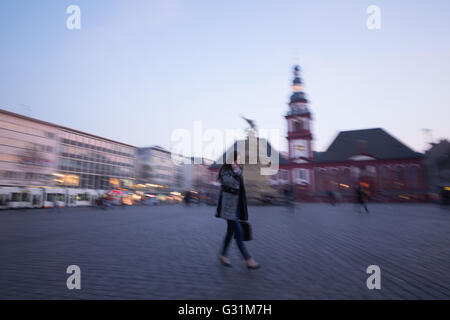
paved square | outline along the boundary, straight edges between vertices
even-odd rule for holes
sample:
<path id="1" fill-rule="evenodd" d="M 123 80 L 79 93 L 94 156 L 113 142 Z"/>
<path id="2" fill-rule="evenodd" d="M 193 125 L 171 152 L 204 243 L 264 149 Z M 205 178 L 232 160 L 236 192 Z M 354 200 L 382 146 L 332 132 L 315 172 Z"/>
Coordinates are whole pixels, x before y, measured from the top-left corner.
<path id="1" fill-rule="evenodd" d="M 90 208 L 63 209 L 58 211 L 44 210 L 10 211 L 0 212 L 0 299 L 416 299 L 450 299 L 450 211 L 431 205 L 401 205 L 375 204 L 370 206 L 371 214 L 358 214 L 350 204 L 334 207 L 324 204 L 301 204 L 293 214 L 284 208 L 254 207 L 249 209 L 255 240 L 248 244 L 249 250 L 263 268 L 252 273 L 245 269 L 234 242 L 229 252 L 234 268 L 223 268 L 218 262 L 217 257 L 225 231 L 225 222 L 214 218 L 214 207 L 126 207 L 106 211 Z M 68 265 L 80 265 L 82 291 L 69 291 L 66 286 Z M 366 268 L 371 265 L 381 266 L 381 290 L 368 291 Z"/>

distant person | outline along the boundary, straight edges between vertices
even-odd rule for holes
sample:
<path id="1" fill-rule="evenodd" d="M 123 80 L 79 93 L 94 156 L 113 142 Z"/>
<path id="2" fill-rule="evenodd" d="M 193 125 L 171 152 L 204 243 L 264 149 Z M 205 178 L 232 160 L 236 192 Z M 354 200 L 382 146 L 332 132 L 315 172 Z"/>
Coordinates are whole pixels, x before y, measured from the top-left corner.
<path id="1" fill-rule="evenodd" d="M 264 194 L 262 200 L 263 204 L 268 206 L 273 204 L 272 197 L 272 196 L 268 194 Z"/>
<path id="2" fill-rule="evenodd" d="M 450 192 L 445 186 L 441 186 L 443 187 L 440 187 L 441 191 L 440 193 L 441 203 L 443 206 L 447 206 L 449 205 L 450 197 Z"/>
<path id="3" fill-rule="evenodd" d="M 359 211 L 361 214 L 361 209 L 364 208 L 367 214 L 369 211 L 366 204 L 366 200 L 367 196 L 365 192 L 363 191 L 359 185 L 358 186 L 356 189 L 356 193 L 357 201 L 359 204 Z"/>
<path id="4" fill-rule="evenodd" d="M 113 198 L 112 194 L 107 194 L 106 198 L 103 200 L 105 200 L 104 204 L 105 202 L 105 207 L 108 208 L 110 207 L 113 208 L 114 202 L 113 204 L 114 200 L 114 196 Z M 122 201 L 120 198 L 120 202 Z"/>
<path id="5" fill-rule="evenodd" d="M 284 186 L 283 191 L 284 201 L 286 206 L 288 206 L 289 202 L 289 191 L 287 186 L 288 185 Z"/>
<path id="6" fill-rule="evenodd" d="M 100 196 L 97 200 L 97 204 L 98 208 L 105 210 L 107 209 L 105 198 L 107 196 L 104 195 Z"/>
<path id="7" fill-rule="evenodd" d="M 293 185 L 289 184 L 288 184 L 284 187 L 283 191 L 285 206 L 293 210 L 294 208 L 295 210 L 294 195 L 294 189 Z"/>
<path id="8" fill-rule="evenodd" d="M 221 255 L 219 258 L 222 264 L 227 267 L 231 267 L 231 264 L 227 256 L 228 249 L 234 234 L 239 249 L 244 259 L 249 270 L 255 270 L 261 267 L 250 255 L 243 241 L 243 233 L 240 221 L 248 221 L 248 213 L 246 195 L 243 177 L 242 169 L 238 164 L 238 155 L 235 151 L 233 159 L 233 164 L 225 164 L 220 168 L 218 179 L 221 184 L 221 189 L 219 201 L 217 209 L 217 217 L 227 220 L 227 232 L 224 241 Z"/>
<path id="9" fill-rule="evenodd" d="M 336 196 L 334 192 L 330 190 L 329 192 L 328 190 L 328 196 L 330 203 L 332 206 L 336 206 Z"/>
<path id="10" fill-rule="evenodd" d="M 185 195 L 184 199 L 186 206 L 188 206 L 189 208 L 192 199 L 192 195 L 190 191 L 187 191 Z"/>
<path id="11" fill-rule="evenodd" d="M 53 207 L 56 212 L 59 212 L 58 207 L 59 209 L 58 205 L 58 202 L 56 196 L 54 196 L 53 199 Z"/>

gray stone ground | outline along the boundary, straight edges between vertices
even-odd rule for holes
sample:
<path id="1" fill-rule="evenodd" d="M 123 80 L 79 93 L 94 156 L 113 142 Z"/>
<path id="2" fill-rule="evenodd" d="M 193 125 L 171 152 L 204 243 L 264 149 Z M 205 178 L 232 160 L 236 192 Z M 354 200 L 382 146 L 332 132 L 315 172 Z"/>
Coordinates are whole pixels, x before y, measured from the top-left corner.
<path id="1" fill-rule="evenodd" d="M 352 205 L 331 206 L 324 204 L 303 204 L 293 213 L 284 208 L 250 207 L 250 217 L 254 230 L 255 241 L 248 243 L 249 250 L 262 265 L 262 269 L 251 272 L 245 269 L 234 242 L 229 253 L 234 267 L 228 270 L 218 263 L 217 256 L 225 231 L 225 222 L 213 217 L 214 207 L 129 207 L 105 211 L 89 208 L 66 209 L 57 211 L 46 210 L 10 211 L 0 212 L 0 299 L 9 299 L 417 299 L 450 299 L 450 211 L 431 205 L 371 205 L 371 214 L 358 214 Z M 69 291 L 66 286 L 66 268 L 70 265 L 79 265 L 82 272 L 82 291 Z M 366 288 L 366 270 L 369 265 L 380 265 L 382 290 L 371 291 Z"/>

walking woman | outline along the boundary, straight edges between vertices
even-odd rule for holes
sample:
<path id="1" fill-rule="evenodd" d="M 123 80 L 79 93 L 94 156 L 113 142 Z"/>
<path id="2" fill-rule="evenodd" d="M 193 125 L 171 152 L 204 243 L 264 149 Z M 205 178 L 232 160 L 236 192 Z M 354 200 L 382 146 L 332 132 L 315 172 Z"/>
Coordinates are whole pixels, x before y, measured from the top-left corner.
<path id="1" fill-rule="evenodd" d="M 240 221 L 248 221 L 248 214 L 245 189 L 244 184 L 242 169 L 238 164 L 238 153 L 234 151 L 233 164 L 225 164 L 220 168 L 218 179 L 221 184 L 221 191 L 217 211 L 217 217 L 227 221 L 227 232 L 224 241 L 221 255 L 219 258 L 222 264 L 227 267 L 231 267 L 230 261 L 227 257 L 229 246 L 234 234 L 239 249 L 244 259 L 249 270 L 255 270 L 261 267 L 251 256 L 248 252 L 243 240 L 242 229 Z"/>

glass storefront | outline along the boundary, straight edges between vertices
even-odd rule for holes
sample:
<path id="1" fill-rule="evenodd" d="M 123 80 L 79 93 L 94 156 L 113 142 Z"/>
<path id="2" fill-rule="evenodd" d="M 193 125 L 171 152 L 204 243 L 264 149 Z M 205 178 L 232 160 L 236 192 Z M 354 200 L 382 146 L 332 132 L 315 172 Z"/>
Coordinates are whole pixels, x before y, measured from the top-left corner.
<path id="1" fill-rule="evenodd" d="M 64 176 L 73 175 L 78 177 L 78 187 L 88 189 L 101 189 L 106 190 L 116 187 L 116 184 L 130 186 L 135 179 L 134 175 L 135 171 L 136 155 L 136 148 L 116 143 L 69 132 L 63 132 L 60 142 L 60 149 L 59 170 Z M 115 182 L 114 186 L 111 181 Z"/>

